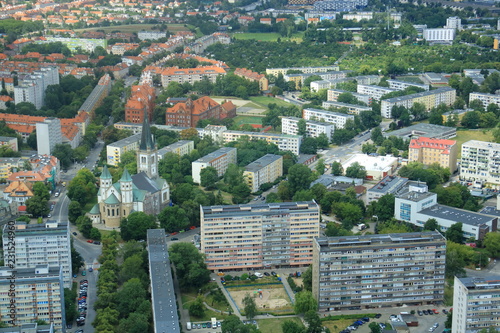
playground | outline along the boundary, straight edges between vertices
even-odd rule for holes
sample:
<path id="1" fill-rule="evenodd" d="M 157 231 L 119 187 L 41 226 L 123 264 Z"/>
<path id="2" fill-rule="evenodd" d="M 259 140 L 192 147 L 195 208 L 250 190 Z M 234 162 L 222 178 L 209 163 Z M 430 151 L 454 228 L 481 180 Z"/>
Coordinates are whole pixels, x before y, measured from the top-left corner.
<path id="1" fill-rule="evenodd" d="M 293 309 L 291 301 L 284 288 L 282 285 L 270 286 L 241 287 L 233 288 L 227 288 L 227 290 L 238 307 L 238 308 L 243 309 L 243 305 L 242 301 L 246 294 L 250 294 L 255 301 L 258 311 L 263 312 L 273 312 L 292 311 Z"/>

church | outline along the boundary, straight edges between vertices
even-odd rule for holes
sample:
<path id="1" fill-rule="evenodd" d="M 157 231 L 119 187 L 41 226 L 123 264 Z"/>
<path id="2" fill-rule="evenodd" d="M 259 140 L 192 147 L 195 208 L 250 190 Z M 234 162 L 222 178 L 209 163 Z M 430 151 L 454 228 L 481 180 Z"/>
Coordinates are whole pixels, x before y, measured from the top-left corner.
<path id="1" fill-rule="evenodd" d="M 168 205 L 170 201 L 170 189 L 166 180 L 160 178 L 158 174 L 158 160 L 157 147 L 149 125 L 149 120 L 145 117 L 142 128 L 141 140 L 137 154 L 137 174 L 131 176 L 126 167 L 119 181 L 113 184 L 111 175 L 106 165 L 105 165 L 99 178 L 100 188 L 97 194 L 97 203 L 87 215 L 91 219 L 93 224 L 103 224 L 109 228 L 119 228 L 121 219 L 126 217 L 133 212 L 143 212 L 149 215 L 158 215 L 164 207 Z"/>

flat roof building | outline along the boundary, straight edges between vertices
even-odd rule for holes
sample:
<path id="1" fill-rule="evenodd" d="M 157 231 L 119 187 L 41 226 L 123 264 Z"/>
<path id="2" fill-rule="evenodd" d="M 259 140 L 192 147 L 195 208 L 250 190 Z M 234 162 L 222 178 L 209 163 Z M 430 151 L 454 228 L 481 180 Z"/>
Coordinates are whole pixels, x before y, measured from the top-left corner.
<path id="1" fill-rule="evenodd" d="M 415 136 L 422 136 L 430 138 L 444 139 L 448 139 L 456 137 L 456 128 L 452 127 L 430 124 L 423 123 L 419 123 L 414 125 L 397 130 L 383 133 L 384 137 L 396 136 L 405 139 L 411 138 Z"/>
<path id="2" fill-rule="evenodd" d="M 227 130 L 222 133 L 223 139 L 225 143 L 233 141 L 236 141 L 240 138 L 246 136 L 251 140 L 263 140 L 269 143 L 275 144 L 282 151 L 289 151 L 298 156 L 300 152 L 299 152 L 302 141 L 302 136 L 297 135 L 281 134 L 275 133 L 257 132 L 253 132 L 237 131 Z"/>
<path id="3" fill-rule="evenodd" d="M 341 129 L 345 128 L 347 120 L 351 120 L 354 121 L 354 115 L 348 115 L 343 113 L 328 111 L 312 108 L 303 109 L 303 118 L 307 120 L 313 120 L 317 121 L 330 123 L 335 124 L 335 129 Z"/>
<path id="4" fill-rule="evenodd" d="M 201 251 L 206 257 L 206 262 L 208 269 L 216 271 L 233 270 L 241 270 L 263 268 L 303 267 L 312 264 L 313 238 L 320 236 L 319 220 L 320 216 L 319 205 L 314 201 L 305 201 L 301 202 L 267 203 L 224 206 L 206 206 L 200 207 L 201 223 Z"/>
<path id="5" fill-rule="evenodd" d="M 444 297 L 444 292 L 446 252 L 446 239 L 438 231 L 428 232 L 384 234 L 336 237 L 320 237 L 314 239 L 312 291 L 318 302 L 320 312 L 324 312 L 340 310 L 358 310 L 388 306 L 421 305 L 433 304 L 442 301 Z"/>
<path id="6" fill-rule="evenodd" d="M 462 144 L 460 170 L 460 179 L 468 181 L 472 181 L 479 182 L 483 184 L 492 184 L 498 188 L 500 187 L 500 144 L 496 143 L 475 140 L 471 140 Z"/>
<path id="7" fill-rule="evenodd" d="M 321 122 L 312 120 L 305 120 L 306 124 L 306 136 L 311 137 L 317 138 L 321 133 L 325 134 L 328 139 L 329 143 L 335 130 L 334 124 L 329 123 L 325 122 Z M 301 118 L 293 117 L 281 117 L 281 123 L 282 133 L 292 135 L 298 135 L 298 124 Z"/>
<path id="8" fill-rule="evenodd" d="M 121 161 L 121 155 L 128 151 L 137 152 L 139 149 L 139 145 L 141 138 L 141 133 L 139 133 L 123 139 L 110 144 L 106 146 L 107 156 L 107 165 L 118 166 Z"/>
<path id="9" fill-rule="evenodd" d="M 346 103 L 331 101 L 325 101 L 322 103 L 322 107 L 325 108 L 346 109 L 349 114 L 359 115 L 360 113 L 368 111 L 372 111 L 372 108 L 368 106 L 359 105 Z"/>
<path id="10" fill-rule="evenodd" d="M 243 172 L 243 176 L 244 176 L 249 187 L 252 193 L 257 192 L 262 184 L 271 183 L 283 175 L 283 156 L 271 154 L 267 154 L 262 157 L 251 163 L 246 166 Z"/>
<path id="11" fill-rule="evenodd" d="M 200 158 L 192 163 L 192 176 L 195 183 L 201 183 L 201 178 L 200 176 L 201 170 L 207 167 L 214 167 L 217 171 L 219 177 L 223 176 L 229 165 L 230 164 L 237 164 L 237 149 L 230 147 L 223 147 L 211 153 Z"/>
<path id="12" fill-rule="evenodd" d="M 385 177 L 371 188 L 367 190 L 367 203 L 377 200 L 381 197 L 387 194 L 395 194 L 401 189 L 408 184 L 409 180 L 410 179 L 402 177 L 391 175 Z"/>
<path id="13" fill-rule="evenodd" d="M 366 169 L 367 174 L 366 178 L 376 180 L 381 179 L 389 175 L 391 175 L 395 172 L 398 165 L 398 158 L 390 156 L 371 156 L 364 154 L 354 154 L 348 159 L 342 163 L 343 171 L 350 167 L 353 163 L 357 163 L 362 166 Z"/>
<path id="14" fill-rule="evenodd" d="M 174 143 L 159 149 L 157 155 L 159 159 L 161 159 L 168 153 L 174 153 L 178 155 L 178 156 L 182 156 L 190 154 L 193 151 L 194 147 L 194 141 L 188 140 L 181 140 Z"/>

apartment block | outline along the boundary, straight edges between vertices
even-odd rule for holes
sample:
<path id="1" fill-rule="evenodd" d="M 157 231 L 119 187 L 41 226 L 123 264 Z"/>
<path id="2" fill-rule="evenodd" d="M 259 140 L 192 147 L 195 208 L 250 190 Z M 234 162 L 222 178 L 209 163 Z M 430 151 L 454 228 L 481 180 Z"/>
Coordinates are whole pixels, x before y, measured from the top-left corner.
<path id="1" fill-rule="evenodd" d="M 329 143 L 335 130 L 335 126 L 330 123 L 322 122 L 311 120 L 306 120 L 306 136 L 316 138 L 323 133 L 327 136 Z M 298 135 L 298 124 L 301 118 L 293 117 L 281 117 L 282 131 L 283 134 Z"/>
<path id="2" fill-rule="evenodd" d="M 45 223 L 32 225 L 20 222 L 16 222 L 14 231 L 15 251 L 16 262 L 14 269 L 34 268 L 40 264 L 46 264 L 52 267 L 62 267 L 62 272 L 64 288 L 72 288 L 72 267 L 69 226 L 69 222 L 62 222 L 50 221 Z M 4 254 L 8 253 L 9 233 L 8 225 L 4 225 L 3 232 L 3 246 Z"/>
<path id="3" fill-rule="evenodd" d="M 368 95 L 373 99 L 375 100 L 379 100 L 385 95 L 392 92 L 397 91 L 397 90 L 385 87 L 383 87 L 375 85 L 368 85 L 358 84 L 357 87 L 357 93 L 361 94 Z"/>
<path id="4" fill-rule="evenodd" d="M 126 122 L 142 124 L 146 116 L 151 123 L 153 119 L 153 112 L 155 104 L 154 102 L 156 93 L 150 72 L 143 72 L 141 79 L 138 85 L 133 85 L 131 88 L 131 95 L 125 105 L 125 120 Z"/>
<path id="5" fill-rule="evenodd" d="M 381 115 L 385 118 L 392 118 L 392 108 L 395 106 L 403 106 L 410 109 L 414 103 L 422 103 L 427 111 L 441 104 L 444 104 L 448 106 L 452 105 L 455 101 L 456 97 L 456 90 L 449 87 L 444 87 L 437 89 L 404 96 L 386 99 L 381 101 Z"/>
<path id="6" fill-rule="evenodd" d="M 442 233 L 446 232 L 453 224 L 462 223 L 463 238 L 467 239 L 472 237 L 477 240 L 482 240 L 486 234 L 497 230 L 498 221 L 498 217 L 443 205 L 437 203 L 437 193 L 428 192 L 427 187 L 410 185 L 406 192 L 400 193 L 396 196 L 395 201 L 394 214 L 396 219 L 408 222 L 422 228 L 426 222 L 431 218 L 436 220 Z"/>
<path id="7" fill-rule="evenodd" d="M 14 137 L 0 136 L 0 146 L 6 146 L 10 149 L 11 149 L 15 152 L 19 151 L 18 150 L 18 141 L 17 137 Z"/>
<path id="8" fill-rule="evenodd" d="M 450 43 L 455 39 L 456 33 L 456 29 L 452 28 L 435 28 L 431 29 L 424 29 L 423 32 L 423 37 L 426 41 L 431 42 L 445 42 Z"/>
<path id="9" fill-rule="evenodd" d="M 481 101 L 484 107 L 486 107 L 490 104 L 495 104 L 500 107 L 500 95 L 484 93 L 474 92 L 469 94 L 469 101 L 472 101 L 477 100 Z"/>
<path id="10" fill-rule="evenodd" d="M 372 108 L 368 106 L 365 106 L 353 104 L 339 102 L 329 101 L 325 101 L 322 103 L 322 107 L 325 108 L 346 109 L 349 114 L 358 115 L 363 112 L 370 111 L 372 111 Z"/>
<path id="11" fill-rule="evenodd" d="M 454 277 L 454 284 L 452 322 L 452 333 L 477 332 L 492 327 L 498 330 L 500 326 L 500 315 L 498 311 L 500 304 L 500 276 L 496 275 L 490 275 L 483 277 Z"/>
<path id="12" fill-rule="evenodd" d="M 456 171 L 457 167 L 458 143 L 453 140 L 439 139 L 423 137 L 411 138 L 409 147 L 408 162 L 419 162 L 425 165 L 431 165 L 437 162 L 441 167 L 449 169 L 452 175 Z"/>
<path id="13" fill-rule="evenodd" d="M 17 171 L 18 170 L 23 169 L 25 161 L 29 160 L 26 158 L 8 157 L 10 158 L 0 158 L 0 178 L 2 178 L 7 179 L 9 175 L 11 175 L 13 171 Z"/>
<path id="14" fill-rule="evenodd" d="M 349 93 L 353 95 L 357 100 L 364 103 L 368 105 L 371 105 L 372 99 L 369 95 L 357 94 L 359 93 L 347 91 L 339 89 L 328 89 L 327 94 L 327 101 L 332 101 L 337 102 L 340 95 L 344 93 Z"/>
<path id="15" fill-rule="evenodd" d="M 26 76 L 20 81 L 18 86 L 14 87 L 14 96 L 15 104 L 18 104 L 22 102 L 28 102 L 33 104 L 38 109 L 43 108 L 45 92 L 48 86 L 51 85 L 59 84 L 59 77 L 58 68 L 54 67 L 44 67 L 37 71 L 35 71 L 31 74 Z"/>
<path id="16" fill-rule="evenodd" d="M 348 73 L 353 71 L 347 70 L 345 71 L 333 71 L 309 73 L 291 74 L 284 74 L 284 78 L 287 82 L 291 81 L 295 83 L 295 89 L 299 89 L 303 86 L 305 81 L 308 77 L 315 76 L 319 76 L 323 80 L 334 80 L 346 78 Z"/>
<path id="17" fill-rule="evenodd" d="M 499 188 L 500 182 L 500 144 L 475 140 L 471 140 L 462 144 L 460 170 L 460 179 L 470 181 L 475 181 L 484 184 L 492 184 Z"/>
<path id="18" fill-rule="evenodd" d="M 234 74 L 238 76 L 254 82 L 258 82 L 259 86 L 259 90 L 262 91 L 268 90 L 268 84 L 269 84 L 268 80 L 264 74 L 260 74 L 256 72 L 254 72 L 245 68 L 236 68 L 234 72 Z"/>
<path id="19" fill-rule="evenodd" d="M 320 232 L 319 221 L 320 217 L 319 206 L 315 201 L 299 202 L 271 203 L 220 206 L 201 206 L 201 250 L 206 256 L 207 268 L 215 271 L 266 268 L 303 267 L 311 264 L 313 257 L 313 239 L 319 236 Z"/>
<path id="20" fill-rule="evenodd" d="M 267 154 L 262 157 L 251 163 L 246 166 L 243 172 L 243 175 L 252 193 L 257 192 L 262 184 L 271 183 L 283 175 L 283 156 L 271 154 Z"/>
<path id="21" fill-rule="evenodd" d="M 167 153 L 173 153 L 179 156 L 182 156 L 190 154 L 193 151 L 194 147 L 194 141 L 188 140 L 181 140 L 172 144 L 159 149 L 157 153 L 158 159 L 162 159 Z"/>
<path id="22" fill-rule="evenodd" d="M 13 329 L 6 332 L 32 333 L 37 333 L 37 330 L 32 331 L 28 330 L 17 331 L 16 327 L 12 328 L 12 326 L 31 325 L 37 320 L 41 320 L 46 322 L 59 332 L 66 332 L 63 277 L 62 267 L 58 266 L 50 266 L 46 264 L 41 264 L 28 268 L 20 268 L 12 269 L 8 267 L 0 267 L 0 321 L 8 325 Z M 49 330 L 43 331 L 47 333 L 52 332 L 49 325 Z"/>
<path id="23" fill-rule="evenodd" d="M 360 8 L 366 7 L 369 1 L 365 0 L 344 1 L 342 0 L 322 0 L 314 2 L 314 9 L 317 10 L 329 11 L 346 12 L 356 11 Z"/>
<path id="24" fill-rule="evenodd" d="M 431 232 L 333 237 L 320 237 L 314 239 L 313 256 L 313 273 L 312 284 L 313 294 L 318 301 L 320 311 L 355 310 L 392 306 L 415 305 L 425 305 L 443 301 L 444 296 L 446 240 L 438 231 Z"/>
<path id="25" fill-rule="evenodd" d="M 47 118 L 40 122 L 36 123 L 37 149 L 39 155 L 52 155 L 53 150 L 57 144 L 61 144 L 63 140 L 62 136 L 61 125 L 60 119 L 56 118 Z"/>
<path id="26" fill-rule="evenodd" d="M 354 116 L 341 113 L 311 108 L 306 108 L 308 109 L 303 109 L 303 118 L 307 120 L 314 120 L 322 122 L 333 123 L 336 129 L 341 129 L 345 128 L 347 120 L 351 120 L 354 121 Z"/>
<path id="27" fill-rule="evenodd" d="M 452 17 L 448 17 L 447 19 L 445 28 L 452 29 L 456 29 L 461 30 L 462 28 L 461 18 L 456 16 Z"/>
<path id="28" fill-rule="evenodd" d="M 403 90 L 410 87 L 415 87 L 423 89 L 427 91 L 429 90 L 429 85 L 423 84 L 414 83 L 405 81 L 402 81 L 389 79 L 387 81 L 389 85 L 389 88 L 402 91 Z"/>
<path id="29" fill-rule="evenodd" d="M 266 69 L 266 73 L 267 75 L 271 75 L 278 76 L 279 74 L 286 75 L 289 70 L 300 71 L 305 74 L 312 73 L 316 73 L 334 71 L 338 71 L 339 67 L 336 65 L 331 65 L 333 66 L 311 67 L 300 67 L 278 68 L 268 68 Z"/>
<path id="30" fill-rule="evenodd" d="M 118 166 L 121 161 L 121 155 L 126 152 L 131 151 L 135 152 L 138 151 L 141 138 L 141 133 L 130 136 L 130 137 L 117 141 L 106 146 L 107 156 L 107 165 Z"/>
<path id="31" fill-rule="evenodd" d="M 237 164 L 237 149 L 229 147 L 223 147 L 193 162 L 192 163 L 192 175 L 194 183 L 200 183 L 201 181 L 200 174 L 202 169 L 209 167 L 214 167 L 217 171 L 219 177 L 223 176 L 229 165 L 230 164 Z"/>
<path id="32" fill-rule="evenodd" d="M 274 144 L 278 146 L 279 150 L 284 151 L 289 151 L 296 155 L 299 155 L 299 151 L 302 140 L 302 136 L 296 135 L 282 134 L 259 132 L 253 132 L 237 131 L 227 130 L 222 133 L 225 143 L 233 141 L 237 141 L 240 137 L 247 137 L 252 140 L 263 140 L 269 143 Z"/>
<path id="33" fill-rule="evenodd" d="M 220 75 L 226 75 L 226 71 L 222 68 L 217 66 L 203 66 L 201 67 L 191 68 L 187 68 L 169 67 L 164 69 L 161 74 L 161 82 L 163 87 L 167 87 L 169 83 L 174 82 L 181 83 L 188 83 L 193 84 L 206 78 L 211 82 L 215 83 L 216 78 Z"/>
<path id="34" fill-rule="evenodd" d="M 146 40 L 155 40 L 168 37 L 167 36 L 167 32 L 165 31 L 139 31 L 137 34 L 138 37 L 141 41 Z"/>

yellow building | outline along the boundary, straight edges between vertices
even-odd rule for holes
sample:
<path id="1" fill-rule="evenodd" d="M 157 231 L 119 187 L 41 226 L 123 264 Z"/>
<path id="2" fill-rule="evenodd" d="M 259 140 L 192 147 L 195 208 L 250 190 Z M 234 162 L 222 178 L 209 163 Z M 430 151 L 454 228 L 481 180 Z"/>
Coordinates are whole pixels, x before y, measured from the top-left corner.
<path id="1" fill-rule="evenodd" d="M 274 181 L 283 175 L 283 156 L 270 154 L 264 156 L 246 166 L 243 174 L 250 189 L 252 193 L 257 192 L 262 184 L 275 182 Z"/>
<path id="2" fill-rule="evenodd" d="M 121 161 L 121 155 L 128 151 L 137 152 L 139 149 L 139 145 L 141 137 L 141 134 L 136 134 L 126 138 L 118 141 L 111 144 L 107 145 L 106 149 L 107 151 L 107 164 L 113 166 L 118 166 Z"/>
<path id="3" fill-rule="evenodd" d="M 457 142 L 453 140 L 439 139 L 423 137 L 411 139 L 408 157 L 409 162 L 419 162 L 425 165 L 430 165 L 436 163 L 438 163 L 441 167 L 449 169 L 452 174 L 457 168 L 457 163 L 458 147 Z"/>
<path id="4" fill-rule="evenodd" d="M 7 179 L 13 172 L 13 170 L 17 169 L 17 171 L 25 169 L 24 168 L 25 161 L 29 161 L 27 158 L 13 157 L 10 158 L 0 158 L 0 178 Z"/>

